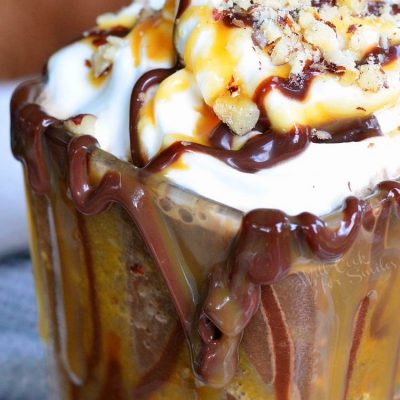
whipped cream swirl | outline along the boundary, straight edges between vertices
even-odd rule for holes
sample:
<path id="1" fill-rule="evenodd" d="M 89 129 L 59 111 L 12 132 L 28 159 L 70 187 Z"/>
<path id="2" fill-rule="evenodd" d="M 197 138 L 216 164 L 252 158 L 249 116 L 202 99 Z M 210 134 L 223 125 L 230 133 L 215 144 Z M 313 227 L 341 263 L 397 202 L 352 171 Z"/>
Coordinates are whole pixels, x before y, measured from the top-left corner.
<path id="1" fill-rule="evenodd" d="M 209 154 L 192 151 L 185 152 L 160 172 L 176 184 L 206 197 L 246 212 L 256 208 L 278 208 L 291 215 L 306 211 L 321 215 L 339 207 L 347 195 L 365 196 L 378 182 L 400 176 L 400 161 L 397 155 L 400 149 L 400 20 L 398 6 L 392 1 L 375 2 L 343 0 L 316 3 L 293 0 L 233 1 L 195 0 L 185 6 L 169 1 L 134 2 L 117 14 L 108 14 L 98 18 L 98 27 L 52 57 L 48 65 L 48 80 L 39 102 L 49 114 L 66 121 L 67 128 L 77 134 L 91 134 L 97 138 L 102 148 L 123 159 L 130 160 L 130 106 L 132 90 L 145 73 L 157 69 L 172 69 L 179 60 L 180 67 L 172 70 L 168 77 L 139 94 L 141 105 L 136 128 L 141 156 L 145 164 L 176 142 L 188 142 L 213 147 L 209 137 L 222 122 L 230 132 L 230 150 L 238 151 L 257 136 L 271 133 L 285 135 L 300 127 L 307 127 L 318 140 L 312 142 L 298 155 L 253 173 L 242 171 Z M 381 134 L 358 141 L 331 143 L 341 124 L 373 118 Z"/>

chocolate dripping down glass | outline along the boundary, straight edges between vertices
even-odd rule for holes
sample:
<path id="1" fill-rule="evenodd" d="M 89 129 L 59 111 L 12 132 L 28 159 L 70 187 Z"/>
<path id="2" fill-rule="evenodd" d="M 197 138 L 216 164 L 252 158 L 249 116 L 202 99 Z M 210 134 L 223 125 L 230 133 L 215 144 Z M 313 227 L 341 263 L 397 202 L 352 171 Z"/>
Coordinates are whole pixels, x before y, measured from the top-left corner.
<path id="1" fill-rule="evenodd" d="M 399 296 L 394 292 L 398 277 L 398 214 L 400 202 L 400 184 L 396 181 L 382 182 L 368 199 L 350 197 L 344 201 L 343 209 L 321 218 L 308 213 L 290 217 L 279 210 L 255 210 L 246 214 L 188 192 L 163 180 L 158 173 L 188 151 L 208 154 L 243 172 L 253 173 L 295 156 L 305 150 L 311 141 L 318 142 L 307 127 L 297 127 L 285 135 L 271 132 L 263 107 L 264 97 L 273 89 L 299 101 L 306 97 L 311 82 L 321 71 L 305 64 L 303 79 L 294 83 L 290 79 L 271 77 L 260 83 L 253 98 L 261 113 L 256 129 L 267 134 L 253 137 L 239 150 L 233 150 L 230 130 L 222 122 L 210 135 L 209 146 L 177 141 L 146 164 L 141 157 L 140 141 L 136 129 L 142 101 L 140 94 L 182 68 L 178 59 L 174 68 L 147 71 L 138 81 L 132 91 L 130 121 L 131 163 L 121 161 L 98 148 L 96 140 L 89 136 L 75 136 L 66 130 L 64 123 L 48 115 L 35 103 L 42 89 L 40 81 L 25 84 L 16 91 L 12 103 L 12 143 L 15 156 L 24 162 L 41 332 L 48 348 L 53 397 L 57 399 L 304 399 L 394 399 L 400 393 L 398 366 L 399 323 L 397 316 Z M 382 134 L 378 121 L 371 116 L 343 121 L 324 127 L 331 135 L 330 143 L 358 141 Z M 115 27 L 108 30 L 94 29 L 81 36 L 102 43 L 109 35 L 125 37 L 130 29 Z M 366 57 L 379 55 L 384 65 L 400 57 L 398 44 L 387 49 L 374 48 Z M 181 0 L 177 12 L 178 19 L 191 2 Z M 233 25 L 232 14 L 222 15 L 225 26 Z M 341 73 L 337 66 L 328 63 L 324 66 L 332 73 Z M 255 22 L 238 13 L 246 27 Z"/>
<path id="2" fill-rule="evenodd" d="M 306 399 L 394 399 L 400 395 L 398 353 L 400 327 L 399 308 L 400 226 L 399 220 L 400 184 L 395 181 L 383 182 L 368 199 L 347 198 L 342 209 L 320 219 L 307 212 L 291 218 L 278 210 L 255 210 L 247 215 L 174 186 L 153 174 L 117 159 L 97 147 L 94 139 L 87 136 L 75 137 L 64 129 L 61 122 L 45 114 L 35 102 L 41 88 L 41 82 L 30 82 L 17 89 L 12 102 L 12 144 L 14 153 L 25 165 L 26 185 L 41 335 L 48 348 L 50 380 L 54 399 L 269 399 L 273 400 Z"/>

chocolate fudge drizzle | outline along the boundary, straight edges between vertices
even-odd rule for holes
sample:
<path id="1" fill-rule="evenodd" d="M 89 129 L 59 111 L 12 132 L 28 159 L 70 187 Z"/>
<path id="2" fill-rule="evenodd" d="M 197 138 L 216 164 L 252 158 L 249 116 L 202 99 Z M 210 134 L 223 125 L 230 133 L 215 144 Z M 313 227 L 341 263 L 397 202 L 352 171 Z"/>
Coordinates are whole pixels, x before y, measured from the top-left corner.
<path id="1" fill-rule="evenodd" d="M 366 225 L 374 225 L 369 230 L 373 232 L 371 252 L 371 267 L 372 271 L 378 267 L 382 258 L 394 255 L 396 260 L 399 260 L 399 254 L 398 249 L 390 248 L 385 248 L 385 239 L 390 220 L 389 215 L 393 207 L 398 218 L 400 214 L 400 183 L 397 181 L 384 181 L 377 185 L 376 192 L 382 203 L 382 208 L 380 214 L 376 217 L 369 213 L 370 223 Z M 343 400 L 347 400 L 351 380 L 353 373 L 358 352 L 363 334 L 366 328 L 366 320 L 371 307 L 374 290 L 367 292 L 365 297 L 361 301 L 359 305 L 354 320 L 352 345 L 350 351 L 344 391 Z M 389 279 L 389 283 L 385 289 L 380 301 L 376 307 L 371 317 L 370 330 L 370 334 L 379 337 L 379 331 L 382 327 L 381 319 L 385 305 L 387 301 L 394 289 L 394 279 Z M 397 270 L 393 269 L 390 274 L 398 274 Z M 373 281 L 373 273 L 370 280 Z"/>
<path id="2" fill-rule="evenodd" d="M 139 167 L 144 167 L 144 160 L 141 153 L 139 136 L 138 138 L 137 126 L 139 118 L 139 113 L 143 102 L 140 95 L 145 93 L 151 87 L 159 84 L 175 72 L 179 68 L 175 67 L 170 69 L 157 69 L 149 71 L 139 78 L 132 91 L 130 106 L 130 127 L 131 159 L 133 164 Z"/>
<path id="3" fill-rule="evenodd" d="M 208 293 L 200 309 L 197 325 L 201 343 L 199 354 L 194 354 L 194 365 L 198 378 L 215 386 L 225 386 L 233 376 L 236 370 L 238 357 L 237 351 L 243 331 L 258 308 L 261 286 L 275 283 L 287 276 L 290 266 L 290 241 L 299 238 L 321 259 L 331 261 L 341 257 L 351 246 L 363 221 L 369 213 L 365 202 L 350 197 L 346 202 L 343 212 L 343 221 L 337 229 L 331 230 L 323 220 L 309 213 L 304 213 L 292 218 L 277 210 L 255 210 L 247 214 L 243 219 L 241 228 L 226 264 L 216 265 L 211 273 Z M 162 227 L 150 194 L 146 192 L 139 169 L 135 180 L 113 171 L 108 172 L 94 188 L 91 184 L 88 174 L 90 155 L 96 149 L 96 140 L 88 136 L 81 136 L 68 140 L 70 190 L 75 205 L 81 213 L 90 215 L 102 212 L 113 202 L 120 204 L 126 209 L 141 231 L 167 283 L 172 295 L 186 335 L 193 340 L 194 308 L 197 304 L 189 304 L 187 299 L 193 296 L 182 293 L 182 287 L 177 281 L 175 260 L 161 234 Z M 29 85 L 19 88 L 13 100 L 13 138 L 15 154 L 26 163 L 32 188 L 45 195 L 48 183 L 44 177 L 39 185 L 35 175 L 46 177 L 45 142 L 48 138 L 44 134 L 47 128 L 41 128 L 48 117 L 38 107 L 36 117 L 27 121 L 25 115 L 33 104 L 24 104 L 23 95 L 29 93 Z M 280 399 L 288 399 L 286 387 L 288 378 L 283 372 L 275 381 L 276 389 Z M 400 191 L 400 183 L 388 182 L 379 188 L 387 194 L 381 196 L 391 199 L 394 191 Z M 37 90 L 36 86 L 31 86 L 31 91 Z M 41 148 L 34 144 L 40 142 Z M 27 142 L 27 137 L 33 139 Z"/>
<path id="4" fill-rule="evenodd" d="M 396 60 L 400 58 L 400 44 L 394 45 L 384 48 L 379 46 L 375 47 L 364 56 L 362 60 L 357 65 L 367 64 L 369 62 L 373 61 L 374 63 L 378 63 L 384 66 L 388 65 Z"/>
<path id="5" fill-rule="evenodd" d="M 305 213 L 292 217 L 278 210 L 263 209 L 253 210 L 243 217 L 241 226 L 226 262 L 215 265 L 210 273 L 208 290 L 203 301 L 194 288 L 184 283 L 188 280 L 168 238 L 160 213 L 146 184 L 152 172 L 158 172 L 169 166 L 185 152 L 198 152 L 210 155 L 241 171 L 252 173 L 270 167 L 303 151 L 312 139 L 309 127 L 296 127 L 288 134 L 274 133 L 266 127 L 266 114 L 262 113 L 264 132 L 252 138 L 238 151 L 232 150 L 232 134 L 224 124 L 219 125 L 210 136 L 209 146 L 186 142 L 175 142 L 146 165 L 141 153 L 137 129 L 138 118 L 142 102 L 140 94 L 177 71 L 178 67 L 149 71 L 141 77 L 133 89 L 131 100 L 130 133 L 133 167 L 130 175 L 111 169 L 97 182 L 92 182 L 88 173 L 91 159 L 97 148 L 97 141 L 89 136 L 73 137 L 62 130 L 62 122 L 47 115 L 35 102 L 42 87 L 40 82 L 26 83 L 15 92 L 12 102 L 12 146 L 14 155 L 24 163 L 32 190 L 45 196 L 49 191 L 50 185 L 46 159 L 47 141 L 58 135 L 62 135 L 68 148 L 69 172 L 69 187 L 73 203 L 79 212 L 86 215 L 94 215 L 102 212 L 114 203 L 122 205 L 139 229 L 167 285 L 191 349 L 195 374 L 200 381 L 215 387 L 223 387 L 233 378 L 238 366 L 238 349 L 244 330 L 262 302 L 269 311 L 268 316 L 284 325 L 274 298 L 271 285 L 285 278 L 289 273 L 291 264 L 290 249 L 294 241 L 299 241 L 321 260 L 334 262 L 350 249 L 363 225 L 372 226 L 369 203 L 350 196 L 345 202 L 339 227 L 332 228 L 322 219 L 310 213 Z M 276 77 L 269 78 L 260 85 L 254 98 L 262 111 L 262 102 L 268 92 L 275 89 L 294 99 L 304 100 L 316 71 L 309 71 L 301 81 L 291 81 Z M 381 133 L 375 121 L 372 117 L 349 122 L 346 126 L 336 127 L 335 141 L 355 141 Z M 277 347 L 275 352 L 281 361 L 274 383 L 278 400 L 289 400 L 290 368 L 290 354 L 284 353 Z M 350 358 L 355 359 L 368 305 L 366 300 L 360 305 Z M 400 190 L 400 184 L 393 180 L 379 186 L 382 199 L 390 203 Z M 285 329 L 274 329 L 274 343 L 289 343 L 288 333 Z M 399 47 L 384 53 L 386 62 L 399 57 Z M 178 18 L 189 4 L 188 0 L 179 3 Z M 320 0 L 317 5 L 334 2 Z M 96 32 L 93 36 L 103 36 L 102 32 Z M 350 380 L 352 370 L 349 366 L 348 376 Z"/>
<path id="6" fill-rule="evenodd" d="M 380 127 L 379 122 L 375 116 L 372 115 L 367 117 L 363 117 L 338 121 L 321 127 L 320 129 L 331 133 L 331 137 L 326 139 L 320 139 L 316 136 L 313 136 L 311 140 L 315 143 L 333 143 L 358 142 L 373 137 L 382 136 L 382 132 Z"/>
<path id="7" fill-rule="evenodd" d="M 303 151 L 308 144 L 310 135 L 308 128 L 296 127 L 286 135 L 271 132 L 265 135 L 259 135 L 252 138 L 238 151 L 231 150 L 229 144 L 233 140 L 229 137 L 234 134 L 222 123 L 211 135 L 210 143 L 222 141 L 226 144 L 217 144 L 216 148 L 191 142 L 176 142 L 156 156 L 146 165 L 141 153 L 139 137 L 137 127 L 140 110 L 143 103 L 140 95 L 153 86 L 160 83 L 179 69 L 179 65 L 169 69 L 158 69 L 147 72 L 137 82 L 133 89 L 131 99 L 130 116 L 131 157 L 134 165 L 145 168 L 148 172 L 158 172 L 173 164 L 184 152 L 196 152 L 210 155 L 219 159 L 232 167 L 244 172 L 253 172 L 270 167 L 281 161 L 288 159 Z"/>
<path id="8" fill-rule="evenodd" d="M 331 133 L 331 138 L 323 140 L 311 135 L 311 128 L 296 125 L 290 132 L 284 134 L 278 133 L 269 129 L 263 103 L 266 95 L 276 88 L 289 97 L 301 100 L 305 98 L 312 80 L 316 73 L 312 71 L 307 74 L 299 81 L 293 82 L 287 79 L 272 77 L 261 83 L 255 93 L 254 99 L 260 110 L 261 115 L 260 120 L 254 129 L 263 131 L 263 133 L 250 138 L 240 150 L 232 150 L 233 134 L 227 126 L 222 123 L 210 133 L 209 142 L 211 146 L 185 141 L 176 142 L 161 152 L 146 164 L 140 150 L 140 140 L 137 128 L 140 110 L 143 103 L 139 95 L 175 72 L 179 67 L 168 69 L 158 69 L 147 72 L 139 79 L 132 92 L 130 121 L 131 155 L 132 161 L 137 167 L 144 168 L 150 172 L 159 172 L 171 165 L 187 152 L 203 153 L 219 159 L 231 167 L 243 172 L 252 173 L 268 168 L 293 157 L 305 150 L 310 142 L 321 143 L 332 143 L 355 142 L 382 134 L 379 124 L 375 116 L 340 121 L 321 128 Z"/>
<path id="9" fill-rule="evenodd" d="M 32 187 L 37 193 L 44 194 L 49 190 L 49 184 L 47 168 L 44 154 L 43 135 L 45 129 L 58 121 L 49 116 L 41 110 L 39 106 L 33 103 L 41 88 L 40 84 L 28 82 L 21 86 L 12 98 L 11 107 L 12 111 L 11 126 L 12 132 L 24 132 L 24 135 L 12 135 L 11 144 L 14 156 L 25 165 L 28 175 L 29 181 Z M 17 118 L 13 117 L 18 114 Z"/>

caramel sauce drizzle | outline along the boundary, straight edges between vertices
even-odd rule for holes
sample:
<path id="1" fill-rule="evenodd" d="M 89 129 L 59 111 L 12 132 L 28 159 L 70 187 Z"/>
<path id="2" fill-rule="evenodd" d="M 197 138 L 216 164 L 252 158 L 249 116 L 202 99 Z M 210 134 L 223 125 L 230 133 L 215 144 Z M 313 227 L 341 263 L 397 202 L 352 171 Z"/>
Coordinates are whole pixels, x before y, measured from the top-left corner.
<path id="1" fill-rule="evenodd" d="M 147 72 L 140 78 L 134 87 L 131 98 L 130 115 L 131 160 L 137 167 L 144 168 L 150 172 L 159 172 L 175 163 L 184 153 L 191 152 L 206 154 L 219 159 L 231 167 L 243 172 L 252 173 L 274 166 L 278 163 L 291 158 L 304 151 L 310 142 L 321 143 L 333 143 L 359 141 L 382 134 L 378 122 L 374 116 L 341 121 L 325 128 L 332 134 L 332 138 L 323 140 L 311 136 L 309 127 L 296 126 L 291 132 L 284 134 L 270 131 L 264 109 L 264 98 L 271 90 L 278 89 L 288 96 L 300 100 L 305 98 L 312 80 L 318 72 L 311 70 L 299 81 L 294 82 L 290 80 L 276 77 L 269 78 L 260 84 L 254 96 L 255 101 L 261 111 L 261 118 L 256 128 L 265 133 L 251 137 L 240 150 L 232 150 L 233 133 L 222 123 L 210 133 L 208 142 L 211 146 L 190 142 L 176 142 L 161 152 L 146 164 L 140 148 L 140 140 L 137 127 L 140 110 L 143 104 L 140 95 L 145 93 L 152 86 L 160 83 L 169 76 L 178 70 L 179 66 L 169 69 L 158 69 Z"/>
<path id="2" fill-rule="evenodd" d="M 71 139 L 68 133 L 59 130 L 50 132 L 50 128 L 62 126 L 60 122 L 44 113 L 34 101 L 42 86 L 36 82 L 25 84 L 15 92 L 12 102 L 12 144 L 14 155 L 24 163 L 32 189 L 46 196 L 50 187 L 46 158 L 46 142 L 49 138 L 62 135 L 68 148 L 69 170 L 69 186 L 75 207 L 84 215 L 96 215 L 114 203 L 119 204 L 126 210 L 141 232 L 168 286 L 184 330 L 191 346 L 195 375 L 202 381 L 216 387 L 223 387 L 232 379 L 237 369 L 239 344 L 244 330 L 257 310 L 261 300 L 261 286 L 268 286 L 286 277 L 291 266 L 290 247 L 292 240 L 301 240 L 320 260 L 335 261 L 351 247 L 361 226 L 371 217 L 367 203 L 352 197 L 346 199 L 341 225 L 336 229 L 330 229 L 323 219 L 309 213 L 291 217 L 278 210 L 261 209 L 252 211 L 243 217 L 241 228 L 226 263 L 216 265 L 211 273 L 207 296 L 203 302 L 183 280 L 184 271 L 179 270 L 173 247 L 162 233 L 165 229 L 152 198 L 143 184 L 145 177 L 141 169 L 135 169 L 133 177 L 109 170 L 95 187 L 90 181 L 88 172 L 91 155 L 96 149 L 96 140 L 88 135 Z M 148 72 L 139 79 L 132 92 L 130 131 L 133 164 L 149 172 L 157 172 L 170 165 L 185 152 L 201 152 L 218 158 L 234 168 L 247 172 L 255 172 L 294 156 L 304 150 L 310 141 L 309 127 L 296 127 L 290 134 L 282 135 L 271 132 L 255 136 L 239 151 L 232 151 L 231 133 L 221 124 L 208 139 L 212 147 L 186 142 L 177 142 L 162 152 L 146 166 L 142 157 L 137 132 L 138 115 L 142 102 L 140 95 L 153 85 L 158 84 L 176 71 L 176 67 L 171 69 L 161 69 Z M 286 95 L 299 100 L 305 98 L 315 71 L 309 71 L 301 82 L 294 83 L 277 77 L 270 78 L 261 85 L 254 96 L 259 105 L 270 90 L 277 89 Z M 290 345 L 285 353 L 275 349 L 280 365 L 275 384 L 278 400 L 289 399 L 290 369 Z M 273 297 L 267 288 L 262 300 L 272 319 L 284 325 L 278 309 L 273 304 Z M 392 201 L 394 191 L 400 191 L 400 183 L 393 181 L 380 185 L 381 197 Z M 274 346 L 290 342 L 285 329 L 274 329 Z M 365 305 L 361 305 L 352 352 L 357 353 L 357 333 L 362 331 Z M 127 35 L 127 31 L 91 31 L 83 36 Z M 387 61 L 400 56 L 397 47 L 385 54 Z M 181 1 L 178 10 L 177 18 L 184 12 L 190 1 Z M 342 140 L 354 140 L 357 135 L 342 133 Z M 332 2 L 319 0 L 318 5 Z"/>
<path id="3" fill-rule="evenodd" d="M 140 141 L 137 127 L 140 110 L 143 104 L 141 97 L 149 88 L 160 83 L 179 69 L 179 65 L 169 69 L 158 69 L 149 71 L 141 77 L 133 88 L 130 106 L 130 122 L 131 156 L 133 164 L 150 172 L 158 172 L 170 166 L 186 152 L 196 152 L 210 155 L 219 159 L 234 168 L 244 172 L 255 172 L 272 166 L 277 163 L 295 156 L 305 149 L 309 142 L 309 129 L 300 127 L 294 129 L 289 134 L 280 134 L 272 132 L 264 135 L 258 135 L 250 139 L 240 150 L 236 151 L 227 148 L 232 140 L 229 136 L 233 135 L 225 125 L 219 125 L 210 137 L 210 144 L 222 139 L 225 143 L 219 145 L 215 148 L 192 142 L 176 142 L 160 153 L 146 165 L 140 149 Z M 221 139 L 216 138 L 222 135 Z"/>
<path id="4" fill-rule="evenodd" d="M 239 150 L 235 151 L 231 150 L 232 142 L 231 133 L 224 124 L 220 124 L 209 136 L 209 146 L 190 142 L 177 142 L 166 149 L 146 164 L 140 148 L 140 142 L 137 127 L 140 109 L 143 103 L 139 96 L 145 93 L 150 87 L 158 84 L 182 67 L 178 63 L 173 69 L 158 69 L 147 72 L 140 78 L 134 87 L 131 98 L 130 117 L 131 159 L 134 164 L 151 172 L 158 172 L 170 166 L 180 158 L 185 152 L 197 152 L 210 155 L 243 172 L 256 172 L 262 169 L 268 168 L 282 161 L 295 156 L 305 150 L 310 141 L 317 143 L 328 143 L 355 142 L 369 138 L 382 135 L 378 122 L 374 116 L 344 120 L 320 128 L 331 133 L 332 138 L 322 140 L 310 135 L 310 129 L 306 127 L 295 127 L 291 133 L 283 135 L 269 130 L 264 104 L 265 97 L 273 90 L 279 90 L 286 96 L 299 101 L 304 101 L 314 78 L 321 74 L 321 70 L 307 64 L 304 73 L 295 77 L 284 78 L 278 77 L 270 77 L 260 83 L 254 94 L 254 100 L 260 110 L 261 116 L 257 129 L 266 134 L 256 136 L 251 139 Z M 387 65 L 400 57 L 400 44 L 386 49 L 378 47 L 370 51 L 364 58 L 365 62 L 372 57 L 383 57 L 382 65 Z M 341 68 L 325 62 L 328 72 L 339 74 L 343 72 Z M 227 15 L 222 16 L 224 24 L 231 26 L 232 21 L 237 15 Z M 251 21 L 246 19 L 246 24 Z"/>
<path id="5" fill-rule="evenodd" d="M 132 163 L 138 167 L 143 167 L 145 163 L 142 154 L 140 146 L 140 140 L 137 128 L 139 117 L 139 113 L 143 103 L 140 95 L 143 94 L 151 87 L 159 84 L 168 77 L 174 73 L 177 69 L 175 67 L 171 69 L 158 69 L 149 71 L 140 78 L 135 85 L 132 92 L 130 104 L 130 126 L 129 124 L 130 132 L 131 154 Z"/>
<path id="6" fill-rule="evenodd" d="M 301 238 L 318 258 L 331 261 L 341 257 L 352 245 L 364 220 L 371 217 L 366 203 L 352 197 L 346 200 L 342 222 L 337 229 L 330 229 L 323 220 L 309 213 L 304 213 L 292 218 L 277 210 L 255 210 L 247 214 L 243 219 L 241 228 L 226 264 L 217 265 L 211 274 L 208 295 L 203 303 L 190 303 L 187 299 L 196 298 L 180 280 L 173 248 L 165 240 L 159 216 L 152 201 L 152 196 L 147 193 L 143 184 L 140 169 L 135 172 L 136 179 L 109 170 L 97 186 L 92 187 L 88 174 L 90 155 L 96 147 L 96 139 L 86 136 L 72 138 L 65 132 L 65 143 L 69 143 L 69 175 L 71 195 L 75 205 L 81 213 L 90 215 L 100 213 L 113 203 L 118 203 L 126 209 L 141 231 L 168 285 L 186 334 L 192 344 L 197 341 L 192 327 L 198 325 L 201 345 L 199 352 L 193 355 L 195 370 L 198 378 L 215 386 L 224 386 L 231 380 L 236 371 L 238 356 L 237 351 L 243 331 L 258 308 L 261 286 L 273 284 L 287 276 L 290 266 L 290 240 Z M 59 122 L 49 117 L 34 103 L 34 94 L 39 91 L 41 85 L 29 83 L 19 88 L 13 97 L 12 108 L 13 151 L 16 157 L 23 161 L 27 169 L 30 182 L 34 191 L 45 195 L 49 188 L 46 160 L 46 142 L 49 130 Z M 383 192 L 382 197 L 393 198 L 393 191 L 400 191 L 400 183 L 388 182 L 378 188 Z M 193 316 L 199 304 L 201 312 L 197 324 Z M 279 399 L 288 398 L 283 395 Z"/>
<path id="7" fill-rule="evenodd" d="M 174 53 L 173 36 L 173 23 L 162 16 L 155 14 L 155 15 L 147 18 L 135 25 L 132 31 L 131 42 L 131 50 L 133 55 L 135 67 L 138 67 L 142 61 L 142 53 L 145 53 L 147 58 L 157 62 L 168 61 Z"/>

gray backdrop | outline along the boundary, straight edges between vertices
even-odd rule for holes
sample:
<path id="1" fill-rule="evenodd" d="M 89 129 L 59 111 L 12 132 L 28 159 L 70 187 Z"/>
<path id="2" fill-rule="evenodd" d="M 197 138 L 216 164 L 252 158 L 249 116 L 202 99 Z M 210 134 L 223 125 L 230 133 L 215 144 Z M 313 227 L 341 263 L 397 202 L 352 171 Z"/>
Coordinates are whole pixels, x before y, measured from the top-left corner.
<path id="1" fill-rule="evenodd" d="M 47 380 L 45 354 L 44 348 L 38 337 L 36 315 L 36 304 L 34 296 L 33 281 L 30 261 L 27 254 L 0 259 L 0 400 L 46 400 L 46 386 Z"/>

